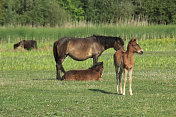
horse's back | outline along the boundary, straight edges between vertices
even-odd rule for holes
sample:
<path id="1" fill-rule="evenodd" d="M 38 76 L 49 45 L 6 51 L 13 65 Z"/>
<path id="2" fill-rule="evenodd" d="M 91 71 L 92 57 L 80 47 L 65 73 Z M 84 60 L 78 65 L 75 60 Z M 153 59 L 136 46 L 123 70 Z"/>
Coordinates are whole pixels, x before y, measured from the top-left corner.
<path id="1" fill-rule="evenodd" d="M 73 38 L 68 41 L 67 48 L 67 54 L 71 56 L 69 57 L 71 57 L 76 60 L 81 60 L 79 61 L 85 60 L 92 57 L 92 56 L 102 52 L 101 45 L 99 44 L 98 43 L 94 38 L 95 37 L 90 37 L 86 38 Z"/>
<path id="2" fill-rule="evenodd" d="M 21 45 L 26 49 L 31 49 L 32 48 L 37 49 L 37 41 L 33 40 L 23 40 L 20 42 L 20 46 Z"/>

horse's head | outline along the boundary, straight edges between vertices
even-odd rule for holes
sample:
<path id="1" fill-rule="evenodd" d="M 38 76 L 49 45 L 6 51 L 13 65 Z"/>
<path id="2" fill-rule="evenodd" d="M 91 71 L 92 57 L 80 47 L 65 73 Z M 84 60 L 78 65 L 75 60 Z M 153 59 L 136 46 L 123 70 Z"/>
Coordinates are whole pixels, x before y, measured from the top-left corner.
<path id="1" fill-rule="evenodd" d="M 19 48 L 19 43 L 15 44 L 14 45 L 14 51 L 18 46 Z"/>
<path id="2" fill-rule="evenodd" d="M 117 50 L 121 50 L 124 51 L 124 41 L 119 37 L 114 37 L 115 38 L 114 47 L 114 48 L 117 52 Z"/>
<path id="3" fill-rule="evenodd" d="M 14 50 L 18 48 L 19 47 L 24 46 L 24 44 L 25 40 L 23 40 L 15 44 L 14 45 Z"/>
<path id="4" fill-rule="evenodd" d="M 16 49 L 21 45 L 21 41 L 15 44 L 14 45 L 14 51 Z"/>
<path id="5" fill-rule="evenodd" d="M 143 50 L 142 49 L 138 44 L 136 40 L 137 39 L 131 39 L 129 42 L 127 50 L 129 50 L 129 49 L 133 51 L 133 53 L 143 54 Z"/>

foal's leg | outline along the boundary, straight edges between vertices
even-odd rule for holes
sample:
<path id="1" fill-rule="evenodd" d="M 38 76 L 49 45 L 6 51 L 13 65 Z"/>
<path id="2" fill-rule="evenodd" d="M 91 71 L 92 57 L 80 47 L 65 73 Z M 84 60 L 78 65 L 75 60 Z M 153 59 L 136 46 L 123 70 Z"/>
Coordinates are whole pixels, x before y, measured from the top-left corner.
<path id="1" fill-rule="evenodd" d="M 118 87 L 119 74 L 118 71 L 119 67 L 115 66 L 116 76 L 116 90 L 118 95 L 119 93 L 119 87 L 118 89 L 119 85 Z"/>
<path id="2" fill-rule="evenodd" d="M 132 67 L 129 71 L 129 91 L 130 95 L 134 95 L 132 93 L 132 87 L 131 89 L 132 83 L 132 73 L 133 69 Z"/>
<path id="3" fill-rule="evenodd" d="M 120 68 L 119 75 L 119 80 L 120 90 L 120 94 L 122 94 L 122 85 L 121 81 L 123 70 L 124 69 Z"/>
<path id="4" fill-rule="evenodd" d="M 128 70 L 124 69 L 124 84 L 123 91 L 123 95 L 125 95 L 125 89 L 126 81 L 127 71 Z"/>

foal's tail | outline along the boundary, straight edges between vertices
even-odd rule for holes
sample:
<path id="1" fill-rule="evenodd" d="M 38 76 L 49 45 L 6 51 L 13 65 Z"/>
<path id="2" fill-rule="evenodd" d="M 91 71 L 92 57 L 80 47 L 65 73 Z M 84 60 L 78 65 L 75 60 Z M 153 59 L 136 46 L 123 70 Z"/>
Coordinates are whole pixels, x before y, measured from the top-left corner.
<path id="1" fill-rule="evenodd" d="M 120 66 L 122 62 L 123 61 L 122 56 L 123 51 L 119 50 L 115 52 L 114 57 L 114 66 L 116 67 L 120 67 Z"/>

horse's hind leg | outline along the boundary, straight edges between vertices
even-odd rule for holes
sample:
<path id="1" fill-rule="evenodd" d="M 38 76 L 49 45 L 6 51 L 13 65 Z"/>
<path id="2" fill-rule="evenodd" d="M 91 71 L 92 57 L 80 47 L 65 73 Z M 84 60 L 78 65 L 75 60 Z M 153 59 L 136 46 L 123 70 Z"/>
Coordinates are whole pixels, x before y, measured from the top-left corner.
<path id="1" fill-rule="evenodd" d="M 120 94 L 122 94 L 122 85 L 121 81 L 123 70 L 124 69 L 120 68 L 119 75 L 119 80 L 120 90 Z"/>
<path id="2" fill-rule="evenodd" d="M 56 64 L 56 75 L 57 73 L 56 79 L 61 80 L 60 72 L 61 70 L 64 74 L 65 72 L 65 71 L 62 65 L 62 60 L 59 60 Z"/>
<path id="3" fill-rule="evenodd" d="M 56 65 L 56 75 L 57 73 L 56 79 L 61 80 L 60 71 L 60 69 L 58 68 L 60 68 L 57 62 Z"/>
<path id="4" fill-rule="evenodd" d="M 124 82 L 123 91 L 123 95 L 125 95 L 125 89 L 126 81 L 127 71 L 128 70 L 124 69 Z"/>
<path id="5" fill-rule="evenodd" d="M 132 67 L 129 71 L 129 91 L 130 95 L 134 95 L 132 93 L 132 87 L 131 89 L 132 85 L 132 73 L 133 69 Z"/>
<path id="6" fill-rule="evenodd" d="M 119 93 L 119 86 L 118 85 L 119 75 L 118 71 L 119 67 L 117 66 L 115 66 L 116 76 L 116 90 L 118 95 Z"/>
<path id="7" fill-rule="evenodd" d="M 62 64 L 61 65 L 61 70 L 64 74 L 65 72 L 65 71 Z"/>

